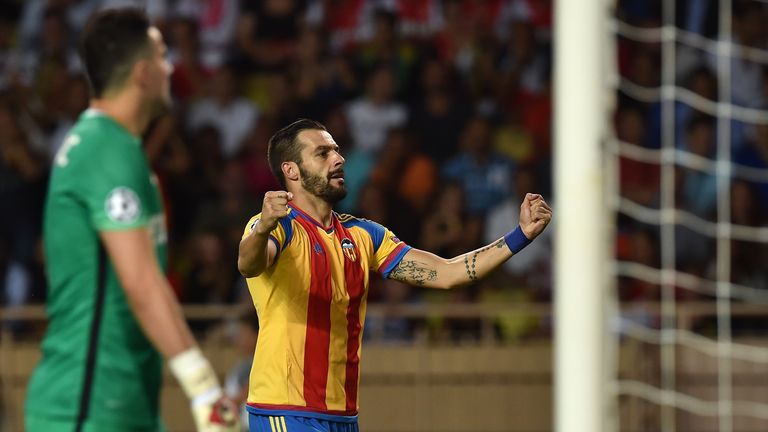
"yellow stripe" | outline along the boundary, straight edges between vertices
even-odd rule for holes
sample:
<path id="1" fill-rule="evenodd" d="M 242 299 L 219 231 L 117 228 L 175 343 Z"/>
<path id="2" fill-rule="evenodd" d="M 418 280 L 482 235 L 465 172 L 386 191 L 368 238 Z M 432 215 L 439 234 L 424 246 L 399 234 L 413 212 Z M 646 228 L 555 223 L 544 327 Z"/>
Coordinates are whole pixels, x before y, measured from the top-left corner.
<path id="1" fill-rule="evenodd" d="M 280 418 L 282 426 L 283 432 L 288 432 L 287 426 L 286 425 L 285 418 L 286 417 L 282 416 Z"/>
<path id="2" fill-rule="evenodd" d="M 347 323 L 346 312 L 349 300 L 344 271 L 344 255 L 339 244 L 338 240 L 323 238 L 327 252 L 327 259 L 332 262 L 330 266 L 332 281 L 332 288 L 334 292 L 334 303 L 330 310 L 330 319 L 331 327 L 330 331 L 328 367 L 326 394 L 326 405 L 328 410 L 338 410 L 342 411 L 346 409 L 346 398 L 344 384 L 346 373 L 347 349 Z"/>
<path id="3" fill-rule="evenodd" d="M 281 264 L 282 258 L 273 266 L 274 272 L 269 278 L 262 276 L 248 279 L 248 287 L 259 315 L 272 317 L 271 326 L 262 328 L 262 336 L 258 342 L 249 384 L 249 402 L 307 406 L 303 396 L 304 378 L 304 365 L 307 310 L 309 291 L 311 245 L 303 228 L 294 221 L 294 231 L 292 244 L 299 252 L 290 258 L 297 260 L 289 265 Z M 307 269 L 297 273 L 296 268 Z M 285 353 L 280 356 L 273 353 Z M 283 250 L 284 255 L 290 250 Z"/>
<path id="4" fill-rule="evenodd" d="M 277 432 L 276 429 L 275 424 L 275 420 L 271 415 L 269 418 L 271 428 L 271 432 Z"/>

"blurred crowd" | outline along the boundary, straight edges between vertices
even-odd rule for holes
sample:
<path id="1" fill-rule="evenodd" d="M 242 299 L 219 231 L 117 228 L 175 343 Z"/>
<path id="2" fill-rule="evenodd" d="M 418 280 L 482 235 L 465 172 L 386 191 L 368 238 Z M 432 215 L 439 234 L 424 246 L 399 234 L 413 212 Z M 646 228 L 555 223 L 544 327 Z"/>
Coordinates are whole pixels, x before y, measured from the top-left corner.
<path id="1" fill-rule="evenodd" d="M 516 225 L 521 197 L 531 190 L 550 198 L 551 50 L 551 1 L 530 0 L 260 0 L 30 0 L 3 2 L 0 13 L 0 139 L 2 143 L 0 202 L 0 275 L 3 281 L 2 303 L 12 305 L 44 302 L 45 290 L 40 224 L 50 162 L 66 133 L 88 102 L 88 89 L 77 54 L 78 31 L 93 12 L 106 7 L 143 6 L 164 35 L 174 69 L 172 79 L 173 111 L 155 121 L 143 139 L 148 157 L 161 182 L 169 224 L 170 263 L 169 279 L 183 303 L 235 303 L 251 301 L 236 267 L 237 246 L 249 216 L 259 212 L 264 191 L 280 189 L 265 160 L 267 139 L 279 128 L 303 116 L 324 122 L 342 150 L 349 194 L 336 210 L 374 220 L 388 227 L 407 243 L 450 257 L 494 241 Z M 515 299 L 546 302 L 550 296 L 550 241 L 545 236 L 490 281 L 455 293 L 432 293 L 373 277 L 369 301 L 396 304 L 415 302 L 492 302 Z M 378 327 L 383 338 L 408 338 L 413 332 L 412 322 L 387 322 Z M 460 323 L 444 332 L 459 338 L 480 331 L 474 323 Z M 499 332 L 515 332 L 520 322 L 500 326 Z"/>
<path id="2" fill-rule="evenodd" d="M 540 192 L 557 208 L 551 193 L 552 59 L 552 0 L 14 0 L 0 3 L 0 280 L 0 305 L 42 303 L 46 296 L 41 243 L 41 215 L 51 160 L 68 129 L 88 103 L 88 88 L 77 54 L 78 31 L 94 11 L 108 7 L 135 6 L 144 8 L 165 36 L 172 65 L 173 110 L 155 121 L 144 138 L 145 151 L 162 185 L 170 233 L 169 279 L 183 303 L 239 303 L 251 301 L 236 267 L 237 246 L 249 216 L 259 212 L 264 191 L 279 189 L 265 158 L 268 138 L 279 128 L 302 116 L 324 122 L 343 151 L 349 195 L 336 209 L 382 223 L 411 245 L 450 257 L 496 240 L 517 224 L 519 203 L 525 192 Z M 424 302 L 548 302 L 552 295 L 551 229 L 493 276 L 467 289 L 449 293 L 415 290 L 397 282 L 372 278 L 370 301 L 393 305 Z M 615 117 L 616 135 L 622 142 L 659 149 L 663 130 L 660 103 L 644 103 L 621 94 Z M 712 159 L 716 152 L 717 120 L 680 101 L 675 106 L 675 146 L 699 156 Z M 675 173 L 676 204 L 704 219 L 715 220 L 718 187 L 713 174 L 681 167 Z M 676 76 L 677 84 L 706 99 L 718 100 L 717 58 L 705 52 L 679 46 Z M 618 39 L 620 73 L 638 85 L 654 87 L 661 83 L 661 45 Z M 620 217 L 617 251 L 619 258 L 658 267 L 660 256 L 659 229 Z M 768 103 L 768 71 L 757 61 L 733 57 L 732 103 L 758 109 Z M 714 240 L 682 225 L 676 226 L 677 269 L 713 278 Z M 622 159 L 620 184 L 623 196 L 646 206 L 659 206 L 659 166 Z M 768 167 L 768 126 L 732 122 L 732 159 L 750 167 Z M 731 219 L 740 225 L 765 225 L 767 185 L 738 180 L 731 184 Z M 761 2 L 735 2 L 733 42 L 750 47 L 766 48 L 766 8 Z M 765 247 L 755 243 L 733 242 L 734 282 L 766 288 Z M 688 31 L 717 38 L 717 0 L 678 1 L 677 24 Z M 637 27 L 659 26 L 661 1 L 619 0 L 617 15 Z M 548 331 L 548 324 L 517 314 L 497 321 L 498 336 L 511 339 Z M 435 319 L 431 328 L 449 338 L 476 337 L 478 323 Z M 658 287 L 634 280 L 621 280 L 621 297 L 626 300 L 658 300 Z M 382 338 L 405 339 L 413 336 L 413 322 L 396 319 L 372 323 Z"/>

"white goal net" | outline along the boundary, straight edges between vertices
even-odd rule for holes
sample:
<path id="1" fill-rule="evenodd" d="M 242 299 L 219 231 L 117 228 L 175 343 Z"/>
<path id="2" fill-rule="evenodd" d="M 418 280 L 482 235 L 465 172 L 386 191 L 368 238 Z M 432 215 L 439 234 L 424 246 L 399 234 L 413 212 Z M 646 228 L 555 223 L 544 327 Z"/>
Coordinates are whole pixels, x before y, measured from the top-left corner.
<path id="1" fill-rule="evenodd" d="M 659 1 L 617 1 L 615 14 L 608 19 L 607 32 L 614 45 L 613 69 L 606 82 L 616 96 L 612 126 L 605 141 L 611 175 L 607 180 L 608 200 L 615 214 L 616 244 L 613 264 L 616 280 L 617 311 L 611 322 L 617 332 L 617 375 L 612 385 L 618 398 L 616 427 L 623 431 L 768 431 L 768 196 L 768 2 L 752 0 L 663 0 Z"/>

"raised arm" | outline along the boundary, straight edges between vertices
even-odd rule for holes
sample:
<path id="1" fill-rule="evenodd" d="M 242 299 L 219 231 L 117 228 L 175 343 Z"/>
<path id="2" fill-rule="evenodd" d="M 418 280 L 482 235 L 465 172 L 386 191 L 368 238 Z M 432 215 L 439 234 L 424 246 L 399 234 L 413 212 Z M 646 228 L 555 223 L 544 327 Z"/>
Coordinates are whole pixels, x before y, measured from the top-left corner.
<path id="1" fill-rule="evenodd" d="M 277 253 L 277 247 L 274 243 L 269 241 L 269 235 L 276 227 L 280 218 L 286 216 L 288 209 L 287 204 L 293 197 L 293 193 L 282 191 L 270 191 L 265 194 L 262 208 L 261 217 L 254 222 L 248 235 L 244 236 L 239 245 L 238 268 L 242 275 L 249 278 L 257 276 L 272 265 Z"/>
<path id="2" fill-rule="evenodd" d="M 389 278 L 414 285 L 432 288 L 451 289 L 472 283 L 486 276 L 519 251 L 542 232 L 551 220 L 552 211 L 542 197 L 536 194 L 527 194 L 521 205 L 520 224 L 517 228 L 493 243 L 450 259 L 445 259 L 426 251 L 415 249 L 408 251 L 397 266 L 389 273 Z"/>

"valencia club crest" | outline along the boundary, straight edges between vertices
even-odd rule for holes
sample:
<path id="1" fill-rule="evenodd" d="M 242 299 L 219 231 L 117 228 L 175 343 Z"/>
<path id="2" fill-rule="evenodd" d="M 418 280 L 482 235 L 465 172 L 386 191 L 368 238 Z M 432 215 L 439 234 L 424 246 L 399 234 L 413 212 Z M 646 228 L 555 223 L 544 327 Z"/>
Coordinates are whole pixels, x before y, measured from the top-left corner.
<path id="1" fill-rule="evenodd" d="M 354 245 L 350 239 L 344 238 L 341 243 L 342 250 L 344 254 L 350 261 L 355 262 L 357 258 Z"/>

